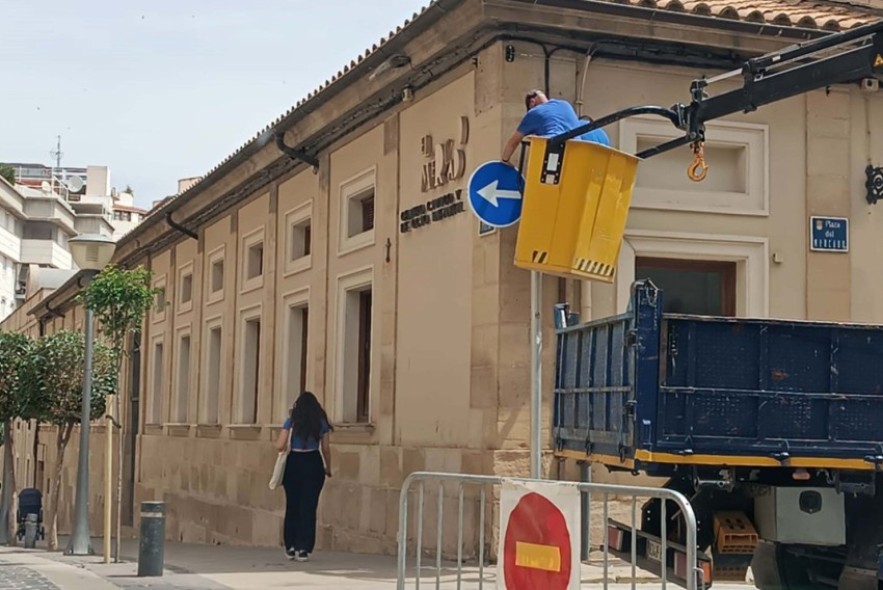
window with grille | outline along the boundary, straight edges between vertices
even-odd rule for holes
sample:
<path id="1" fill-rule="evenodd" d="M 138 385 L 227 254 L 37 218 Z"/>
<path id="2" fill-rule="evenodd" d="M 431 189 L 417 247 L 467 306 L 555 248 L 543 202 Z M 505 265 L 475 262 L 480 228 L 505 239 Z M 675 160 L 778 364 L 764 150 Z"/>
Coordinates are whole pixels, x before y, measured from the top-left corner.
<path id="1" fill-rule="evenodd" d="M 351 238 L 359 234 L 370 231 L 374 228 L 374 208 L 375 192 L 373 187 L 349 197 L 348 210 L 348 237 Z"/>

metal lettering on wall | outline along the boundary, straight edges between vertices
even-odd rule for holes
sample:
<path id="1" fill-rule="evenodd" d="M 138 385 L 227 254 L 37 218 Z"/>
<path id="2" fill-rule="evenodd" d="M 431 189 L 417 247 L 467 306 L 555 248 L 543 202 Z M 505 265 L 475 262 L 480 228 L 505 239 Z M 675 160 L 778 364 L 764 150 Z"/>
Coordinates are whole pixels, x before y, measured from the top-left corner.
<path id="1" fill-rule="evenodd" d="M 459 120 L 459 140 L 449 139 L 437 144 L 433 140 L 432 135 L 426 134 L 421 139 L 421 152 L 426 159 L 422 165 L 421 192 L 425 193 L 447 185 L 452 182 L 463 178 L 466 170 L 466 157 L 465 148 L 469 138 L 469 118 L 463 115 Z M 400 233 L 407 233 L 464 212 L 466 208 L 462 188 L 456 188 L 440 196 L 431 198 L 424 203 L 400 212 Z"/>
<path id="2" fill-rule="evenodd" d="M 421 150 L 426 160 L 422 168 L 421 191 L 425 193 L 433 189 L 445 186 L 448 182 L 460 179 L 464 176 L 466 169 L 466 159 L 465 148 L 469 138 L 469 118 L 463 115 L 460 119 L 460 127 L 459 140 L 449 139 L 436 144 L 431 135 L 427 134 L 421 139 Z"/>
<path id="3" fill-rule="evenodd" d="M 425 203 L 404 211 L 400 215 L 400 233 L 407 233 L 414 229 L 422 228 L 431 224 L 464 212 L 465 204 L 462 200 L 462 188 L 430 200 Z"/>

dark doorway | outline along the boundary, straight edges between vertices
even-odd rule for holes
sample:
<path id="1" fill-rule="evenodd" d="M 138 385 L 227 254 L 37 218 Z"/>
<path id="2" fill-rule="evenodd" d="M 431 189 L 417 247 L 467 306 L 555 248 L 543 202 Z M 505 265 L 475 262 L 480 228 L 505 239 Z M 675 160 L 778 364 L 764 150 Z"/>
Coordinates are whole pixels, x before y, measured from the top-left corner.
<path id="1" fill-rule="evenodd" d="M 635 279 L 650 278 L 663 292 L 664 312 L 704 315 L 725 316 L 734 316 L 736 312 L 736 263 L 725 261 L 707 261 L 641 257 L 636 259 L 635 268 Z"/>

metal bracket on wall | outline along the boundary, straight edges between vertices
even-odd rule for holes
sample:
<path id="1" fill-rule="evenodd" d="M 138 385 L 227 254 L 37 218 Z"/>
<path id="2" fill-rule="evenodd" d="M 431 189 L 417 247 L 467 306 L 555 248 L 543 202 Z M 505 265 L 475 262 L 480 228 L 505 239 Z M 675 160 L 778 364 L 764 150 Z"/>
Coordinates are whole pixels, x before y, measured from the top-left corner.
<path id="1" fill-rule="evenodd" d="M 883 200 L 883 167 L 875 167 L 869 164 L 866 168 L 866 185 L 867 193 L 866 197 L 869 204 L 876 204 L 879 200 Z"/>

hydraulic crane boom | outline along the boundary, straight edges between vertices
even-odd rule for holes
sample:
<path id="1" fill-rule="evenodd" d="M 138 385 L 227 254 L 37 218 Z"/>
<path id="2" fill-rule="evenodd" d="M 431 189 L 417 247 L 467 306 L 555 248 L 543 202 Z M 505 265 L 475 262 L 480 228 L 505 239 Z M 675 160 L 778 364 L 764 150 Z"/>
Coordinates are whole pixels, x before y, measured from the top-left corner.
<path id="1" fill-rule="evenodd" d="M 657 106 L 639 106 L 621 110 L 549 139 L 544 160 L 544 173 L 558 179 L 566 141 L 628 117 L 644 114 L 658 115 L 671 121 L 674 126 L 685 132 L 684 136 L 647 149 L 636 155 L 641 158 L 647 158 L 686 144 L 693 144 L 697 154 L 701 154 L 701 146 L 705 139 L 705 122 L 738 112 L 751 112 L 762 106 L 834 84 L 858 82 L 864 79 L 883 78 L 883 20 L 814 40 L 791 46 L 775 52 L 746 61 L 742 68 L 711 78 L 694 80 L 691 86 L 691 102 L 687 104 L 678 103 L 669 108 Z M 708 91 L 713 83 L 742 75 L 743 87 L 710 97 Z M 834 50 L 834 54 L 813 58 L 812 55 Z M 694 178 L 695 162 L 690 177 L 700 181 L 703 176 Z"/>

